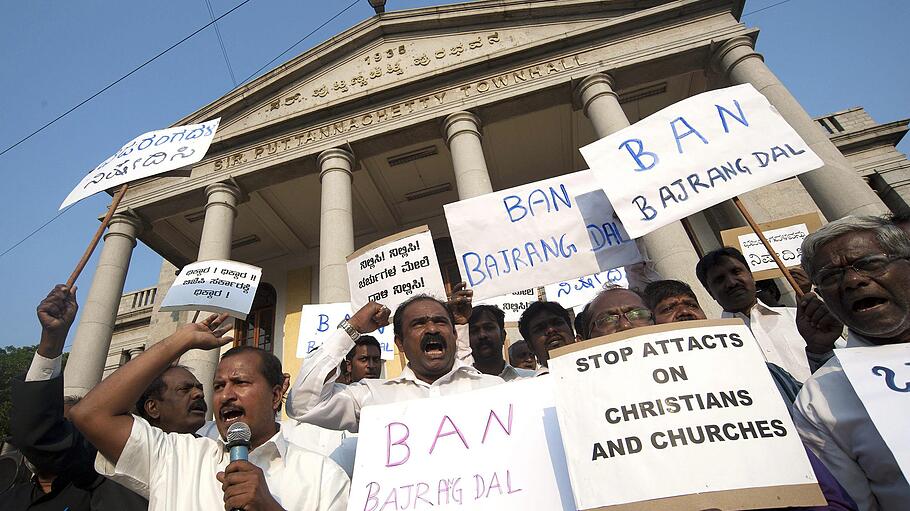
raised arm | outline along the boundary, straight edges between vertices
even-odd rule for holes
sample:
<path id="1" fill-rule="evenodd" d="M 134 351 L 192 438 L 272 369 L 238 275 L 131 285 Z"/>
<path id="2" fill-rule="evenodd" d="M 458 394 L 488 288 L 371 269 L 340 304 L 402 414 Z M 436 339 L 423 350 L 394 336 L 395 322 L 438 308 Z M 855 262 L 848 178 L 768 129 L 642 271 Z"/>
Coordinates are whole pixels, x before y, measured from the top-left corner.
<path id="1" fill-rule="evenodd" d="M 469 321 L 473 308 L 472 304 L 473 290 L 467 288 L 466 282 L 459 282 L 453 286 L 452 293 L 448 300 L 448 306 L 452 313 L 454 318 L 454 324 L 456 335 L 456 357 L 464 363 L 470 365 L 474 364 L 472 349 L 470 345 L 469 328 Z"/>
<path id="2" fill-rule="evenodd" d="M 116 464 L 130 436 L 134 420 L 129 412 L 141 394 L 156 377 L 185 352 L 191 349 L 215 349 L 233 340 L 223 335 L 231 328 L 231 322 L 225 323 L 228 315 L 212 315 L 200 322 L 182 326 L 172 335 L 153 346 L 138 357 L 117 370 L 86 395 L 70 412 L 72 420 L 89 441 L 112 463 Z"/>
<path id="3" fill-rule="evenodd" d="M 339 328 L 329 336 L 320 347 L 308 354 L 300 369 L 286 402 L 286 409 L 289 417 L 298 421 L 314 424 L 327 429 L 357 431 L 358 427 L 360 405 L 366 388 L 360 385 L 346 386 L 335 384 L 337 374 L 333 374 L 349 351 L 354 347 L 355 343 L 348 333 Z M 358 333 L 366 334 L 388 324 L 389 309 L 375 302 L 369 302 L 347 321 Z"/>

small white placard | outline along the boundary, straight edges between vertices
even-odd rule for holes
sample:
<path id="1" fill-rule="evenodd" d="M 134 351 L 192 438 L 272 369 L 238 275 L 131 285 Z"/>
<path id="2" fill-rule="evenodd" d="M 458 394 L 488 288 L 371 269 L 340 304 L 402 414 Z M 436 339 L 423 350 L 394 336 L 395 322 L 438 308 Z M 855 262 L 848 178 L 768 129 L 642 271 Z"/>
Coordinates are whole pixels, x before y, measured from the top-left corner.
<path id="1" fill-rule="evenodd" d="M 303 305 L 302 308 L 296 356 L 301 359 L 306 358 L 307 354 L 321 346 L 325 340 L 336 330 L 339 323 L 350 318 L 353 313 L 349 301 L 340 303 Z M 392 324 L 367 334 L 378 340 L 382 349 L 381 355 L 384 360 L 390 360 L 394 358 L 394 337 Z"/>
<path id="2" fill-rule="evenodd" d="M 637 329 L 561 348 L 549 362 L 551 378 L 557 379 L 554 387 L 559 421 L 577 506 L 581 510 L 698 494 L 714 498 L 714 494 L 750 488 L 775 488 L 799 485 L 816 498 L 821 497 L 813 471 L 785 403 L 772 380 L 757 344 L 747 327 L 739 320 L 685 322 Z M 773 490 L 760 507 L 806 506 L 806 500 L 793 501 Z M 729 508 L 709 500 L 696 508 Z M 681 509 L 668 503 L 665 509 Z"/>
<path id="3" fill-rule="evenodd" d="M 375 301 L 389 308 L 394 313 L 399 304 L 418 294 L 427 294 L 444 301 L 447 297 L 433 242 L 432 234 L 425 225 L 380 240 L 360 249 L 347 258 L 347 265 L 352 309 L 357 310 L 370 301 Z"/>
<path id="4" fill-rule="evenodd" d="M 566 309 L 585 305 L 595 298 L 597 294 L 607 286 L 617 286 L 628 288 L 628 282 L 624 268 L 616 268 L 607 271 L 545 286 L 546 300 L 558 302 Z"/>
<path id="5" fill-rule="evenodd" d="M 707 92 L 682 100 L 622 130 L 582 148 L 581 152 L 631 236 L 636 238 L 737 195 L 821 167 L 823 162 L 759 92 L 750 83 Z"/>
<path id="6" fill-rule="evenodd" d="M 530 288 L 505 295 L 474 302 L 474 305 L 494 305 L 500 308 L 505 314 L 504 322 L 517 322 L 520 318 L 521 314 L 534 302 L 538 301 L 537 288 Z"/>
<path id="7" fill-rule="evenodd" d="M 245 320 L 251 309 L 262 272 L 261 268 L 239 262 L 226 260 L 208 260 L 189 264 L 183 267 L 161 303 L 160 311 L 193 310 L 226 313 L 241 320 Z"/>
<path id="8" fill-rule="evenodd" d="M 213 139 L 220 120 L 219 118 L 204 123 L 181 126 L 149 132 L 135 138 L 88 173 L 63 201 L 59 210 L 98 192 L 133 181 L 176 169 L 198 162 L 204 157 Z"/>
<path id="9" fill-rule="evenodd" d="M 551 381 L 548 377 L 518 381 L 454 395 L 364 407 L 362 411 L 353 481 L 347 511 L 418 510 L 526 511 L 531 510 L 575 511 L 554 409 Z"/>
<path id="10" fill-rule="evenodd" d="M 475 301 L 498 296 L 535 286 L 542 286 L 642 261 L 636 245 L 616 217 L 607 197 L 590 171 L 585 170 L 499 191 L 446 205 L 444 209 L 461 275 L 473 290 Z"/>
<path id="11" fill-rule="evenodd" d="M 786 267 L 796 266 L 800 264 L 802 255 L 801 244 L 803 240 L 810 233 L 805 223 L 782 228 L 765 231 L 763 233 Z M 756 234 L 752 233 L 738 236 L 739 243 L 743 250 L 743 255 L 749 263 L 749 268 L 753 273 L 759 271 L 777 269 L 777 265 Z"/>
<path id="12" fill-rule="evenodd" d="M 910 436 L 907 432 L 910 421 L 910 343 L 840 349 L 834 351 L 839 360 L 847 377 L 886 444 L 894 456 L 906 479 L 910 479 Z"/>

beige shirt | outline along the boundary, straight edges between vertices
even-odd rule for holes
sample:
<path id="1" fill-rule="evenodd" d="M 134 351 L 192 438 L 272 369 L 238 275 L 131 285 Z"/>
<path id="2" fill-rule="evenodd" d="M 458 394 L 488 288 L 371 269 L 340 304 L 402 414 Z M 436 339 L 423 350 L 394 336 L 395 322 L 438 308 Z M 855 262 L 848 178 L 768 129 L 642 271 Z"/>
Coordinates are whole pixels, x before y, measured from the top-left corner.
<path id="1" fill-rule="evenodd" d="M 377 379 L 365 379 L 347 386 L 334 384 L 335 376 L 326 381 L 329 374 L 333 373 L 355 343 L 343 330 L 337 329 L 318 349 L 308 354 L 287 399 L 286 408 L 289 418 L 330 429 L 358 432 L 360 412 L 363 407 L 374 404 L 386 404 L 408 400 L 455 394 L 502 383 L 502 378 L 484 374 L 456 358 L 451 370 L 431 384 L 418 379 L 408 365 L 397 378 L 389 380 Z"/>
<path id="2" fill-rule="evenodd" d="M 231 460 L 222 440 L 177 433 L 167 433 L 148 424 L 144 419 L 134 416 L 131 434 L 115 466 L 99 455 L 95 468 L 101 473 L 148 498 L 150 511 L 184 509 L 224 509 L 222 485 L 214 476 L 226 468 Z M 249 453 L 249 461 L 262 470 L 271 495 L 287 510 L 346 511 L 351 482 L 345 472 L 328 458 L 290 443 L 279 433 Z"/>
<path id="3" fill-rule="evenodd" d="M 860 510 L 877 511 L 905 511 L 910 508 L 910 486 L 901 472 L 893 455 L 882 438 L 846 376 L 838 360 L 835 356 L 806 381 L 793 406 L 793 420 L 804 442 L 817 455 L 856 502 Z M 872 346 L 868 341 L 851 332 L 848 337 L 847 347 Z"/>

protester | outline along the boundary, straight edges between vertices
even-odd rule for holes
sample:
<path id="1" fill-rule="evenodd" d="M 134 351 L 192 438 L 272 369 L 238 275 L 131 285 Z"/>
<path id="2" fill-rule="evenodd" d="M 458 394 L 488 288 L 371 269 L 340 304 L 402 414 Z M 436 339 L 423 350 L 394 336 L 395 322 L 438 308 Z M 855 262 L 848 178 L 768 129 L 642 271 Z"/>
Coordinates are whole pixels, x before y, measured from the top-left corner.
<path id="1" fill-rule="evenodd" d="M 544 301 L 538 301 L 533 303 L 520 315 L 518 327 L 521 334 L 531 348 L 540 364 L 537 375 L 548 374 L 549 351 L 574 343 L 575 338 L 568 312 L 558 302 Z"/>
<path id="2" fill-rule="evenodd" d="M 739 251 L 729 246 L 709 252 L 696 265 L 696 275 L 704 287 L 723 309 L 722 318 L 739 318 L 750 328 L 766 360 L 784 369 L 802 383 L 811 373 L 806 351 L 821 352 L 829 351 L 839 338 L 841 332 L 835 328 L 822 330 L 805 329 L 806 339 L 797 327 L 797 309 L 785 307 L 770 307 L 757 299 L 755 283 L 747 261 Z"/>
<path id="3" fill-rule="evenodd" d="M 643 326 L 654 325 L 652 314 L 641 295 L 634 291 L 620 287 L 610 287 L 600 292 L 584 309 L 584 331 L 580 334 L 585 339 L 589 339 L 620 332 Z"/>
<path id="4" fill-rule="evenodd" d="M 152 381 L 136 402 L 137 414 L 152 425 L 166 432 L 192 433 L 204 426 L 207 409 L 202 385 L 188 369 L 182 366 L 174 366 L 168 368 Z"/>
<path id="5" fill-rule="evenodd" d="M 327 458 L 289 443 L 279 432 L 274 418 L 281 405 L 284 382 L 280 361 L 268 352 L 250 347 L 233 348 L 223 355 L 215 373 L 213 402 L 216 424 L 221 436 L 219 440 L 185 434 L 166 433 L 149 425 L 145 419 L 130 415 L 129 410 L 152 380 L 175 360 L 191 349 L 217 349 L 233 339 L 223 336 L 231 327 L 224 324 L 228 315 L 212 315 L 203 321 L 183 326 L 173 335 L 154 345 L 141 356 L 120 368 L 94 388 L 71 412 L 75 424 L 115 468 L 112 478 L 148 492 L 151 509 L 275 509 L 342 510 L 346 508 L 350 482 L 342 470 Z M 240 422 L 247 423 L 251 433 L 249 460 L 229 462 L 224 441 L 229 426 Z"/>
<path id="6" fill-rule="evenodd" d="M 784 307 L 784 305 L 780 303 L 781 292 L 776 282 L 772 279 L 766 279 L 755 282 L 756 292 L 756 296 L 758 300 L 770 307 Z"/>
<path id="7" fill-rule="evenodd" d="M 349 383 L 359 382 L 365 378 L 376 379 L 380 377 L 383 362 L 381 356 L 382 349 L 378 340 L 374 336 L 364 335 L 357 340 L 354 346 L 345 358 L 345 362 L 343 364 L 346 368 L 346 373 L 350 375 Z"/>
<path id="8" fill-rule="evenodd" d="M 577 312 L 573 320 L 573 326 L 575 333 L 575 341 L 578 342 L 585 340 L 581 333 L 585 330 L 585 313 L 587 310 L 587 303 L 581 311 Z"/>
<path id="9" fill-rule="evenodd" d="M 375 302 L 368 302 L 347 321 L 342 321 L 337 330 L 305 359 L 287 401 L 287 412 L 291 418 L 326 428 L 358 432 L 361 407 L 374 404 L 385 404 L 439 395 L 448 395 L 502 383 L 502 378 L 484 374 L 456 357 L 455 316 L 446 303 L 427 295 L 417 295 L 399 305 L 394 315 L 393 326 L 396 346 L 407 356 L 408 364 L 397 378 L 386 380 L 365 379 L 345 387 L 334 385 L 331 374 L 361 335 L 369 333 L 388 323 L 389 309 Z"/>
<path id="10" fill-rule="evenodd" d="M 891 221 L 871 216 L 857 217 L 850 216 L 832 222 L 806 238 L 802 244 L 802 264 L 828 309 L 848 327 L 847 347 L 867 347 L 910 342 L 910 237 Z M 794 421 L 803 439 L 831 470 L 863 510 L 906 510 L 910 499 L 910 486 L 846 376 L 838 360 L 835 356 L 806 381 L 795 405 Z"/>
<path id="11" fill-rule="evenodd" d="M 491 305 L 475 305 L 469 320 L 469 330 L 470 344 L 474 361 L 474 367 L 483 373 L 498 376 L 507 382 L 535 376 L 535 371 L 517 368 L 506 362 L 503 356 L 503 351 L 506 335 L 504 323 L 505 314 L 499 307 Z"/>
<path id="12" fill-rule="evenodd" d="M 3 509 L 60 510 L 145 510 L 148 505 L 145 499 L 120 485 L 106 479 L 94 470 L 95 449 L 68 419 L 71 404 L 77 402 L 76 398 L 65 398 L 63 394 L 62 353 L 68 333 L 77 312 L 76 289 L 58 284 L 37 307 L 37 315 L 42 328 L 40 342 L 24 380 L 15 377 L 12 382 L 11 423 L 12 443 L 18 447 L 35 475 L 30 482 L 16 485 L 0 496 Z"/>
<path id="13" fill-rule="evenodd" d="M 511 344 L 508 351 L 510 364 L 517 368 L 525 369 L 529 370 L 536 371 L 538 366 L 536 357 L 525 340 L 521 339 Z"/>

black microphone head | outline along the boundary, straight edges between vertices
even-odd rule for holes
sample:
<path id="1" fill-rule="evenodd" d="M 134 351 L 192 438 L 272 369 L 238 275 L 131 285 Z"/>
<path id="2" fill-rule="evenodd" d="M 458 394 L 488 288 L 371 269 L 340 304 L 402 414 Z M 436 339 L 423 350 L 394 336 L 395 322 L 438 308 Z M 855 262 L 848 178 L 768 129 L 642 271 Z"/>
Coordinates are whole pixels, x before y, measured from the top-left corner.
<path id="1" fill-rule="evenodd" d="M 249 446 L 251 438 L 251 431 L 248 425 L 242 422 L 237 422 L 231 425 L 230 425 L 226 433 L 227 440 L 226 445 L 229 448 L 239 445 L 244 445 Z"/>

